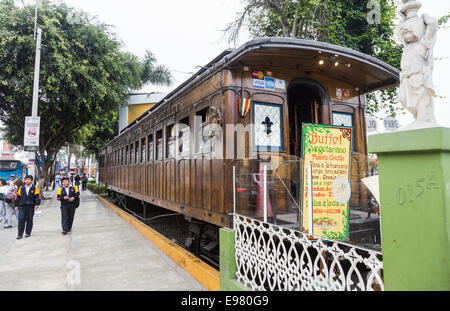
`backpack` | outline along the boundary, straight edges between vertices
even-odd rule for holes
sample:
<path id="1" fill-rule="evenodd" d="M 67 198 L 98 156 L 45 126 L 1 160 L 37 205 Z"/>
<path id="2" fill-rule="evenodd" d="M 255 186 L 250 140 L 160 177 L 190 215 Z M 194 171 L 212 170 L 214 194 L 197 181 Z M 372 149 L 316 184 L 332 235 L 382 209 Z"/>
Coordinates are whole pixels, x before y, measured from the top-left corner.
<path id="1" fill-rule="evenodd" d="M 5 198 L 5 202 L 8 203 L 12 203 L 16 196 L 17 190 L 15 187 L 14 189 L 9 191 L 6 195 Z"/>
<path id="2" fill-rule="evenodd" d="M 75 197 L 75 201 L 74 199 L 73 203 L 76 209 L 77 207 L 78 209 L 80 202 L 80 198 L 79 197 Z"/>
<path id="3" fill-rule="evenodd" d="M 77 197 L 75 197 L 73 203 L 74 207 L 77 208 L 78 208 L 80 203 L 80 199 L 79 196 Z M 72 186 L 68 189 L 72 188 L 75 193 L 75 188 Z"/>

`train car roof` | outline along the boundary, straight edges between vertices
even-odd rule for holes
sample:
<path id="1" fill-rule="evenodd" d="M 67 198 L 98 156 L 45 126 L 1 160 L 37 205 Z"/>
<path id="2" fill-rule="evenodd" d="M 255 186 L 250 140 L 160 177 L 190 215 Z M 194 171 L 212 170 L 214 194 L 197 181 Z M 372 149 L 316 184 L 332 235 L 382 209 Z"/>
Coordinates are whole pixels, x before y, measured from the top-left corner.
<path id="1" fill-rule="evenodd" d="M 188 90 L 203 82 L 216 72 L 239 64 L 246 65 L 251 65 L 251 60 L 259 57 L 274 58 L 278 57 L 277 61 L 280 65 L 296 63 L 295 67 L 300 71 L 315 72 L 337 79 L 346 81 L 360 88 L 362 93 L 366 93 L 395 86 L 399 83 L 399 70 L 376 58 L 366 54 L 347 48 L 327 43 L 312 40 L 302 39 L 276 37 L 278 38 L 261 38 L 250 41 L 236 49 L 227 49 L 202 68 L 195 74 L 176 88 L 150 109 L 125 128 L 119 136 L 127 131 L 147 116 L 159 110 L 164 104 L 169 102 L 176 97 L 180 96 Z M 324 59 L 324 66 L 317 65 L 320 59 Z M 339 62 L 342 66 L 333 67 L 335 62 Z"/>

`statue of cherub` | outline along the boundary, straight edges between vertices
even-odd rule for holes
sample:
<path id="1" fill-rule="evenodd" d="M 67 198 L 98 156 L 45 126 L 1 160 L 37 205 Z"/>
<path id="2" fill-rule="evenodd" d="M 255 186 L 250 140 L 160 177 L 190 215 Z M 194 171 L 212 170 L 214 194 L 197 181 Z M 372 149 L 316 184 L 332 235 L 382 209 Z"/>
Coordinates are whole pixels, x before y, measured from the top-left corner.
<path id="1" fill-rule="evenodd" d="M 433 53 L 438 25 L 438 19 L 425 14 L 420 17 L 416 14 L 421 6 L 421 2 L 414 0 L 402 0 L 403 4 L 399 12 L 402 18 L 397 30 L 397 34 L 404 47 L 401 65 L 399 100 L 405 108 L 413 114 L 417 123 L 435 123 L 434 110 L 434 96 L 435 94 L 433 82 L 434 53 Z"/>

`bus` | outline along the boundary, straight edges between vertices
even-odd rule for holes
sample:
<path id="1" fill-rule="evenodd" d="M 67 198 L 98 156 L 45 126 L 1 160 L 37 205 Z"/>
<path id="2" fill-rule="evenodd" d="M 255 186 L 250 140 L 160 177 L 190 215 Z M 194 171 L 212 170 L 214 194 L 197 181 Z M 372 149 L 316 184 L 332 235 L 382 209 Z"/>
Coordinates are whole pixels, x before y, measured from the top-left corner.
<path id="1" fill-rule="evenodd" d="M 0 179 L 3 179 L 7 181 L 10 179 L 11 175 L 14 175 L 16 179 L 23 179 L 28 173 L 28 169 L 26 164 L 18 160 L 0 160 Z"/>

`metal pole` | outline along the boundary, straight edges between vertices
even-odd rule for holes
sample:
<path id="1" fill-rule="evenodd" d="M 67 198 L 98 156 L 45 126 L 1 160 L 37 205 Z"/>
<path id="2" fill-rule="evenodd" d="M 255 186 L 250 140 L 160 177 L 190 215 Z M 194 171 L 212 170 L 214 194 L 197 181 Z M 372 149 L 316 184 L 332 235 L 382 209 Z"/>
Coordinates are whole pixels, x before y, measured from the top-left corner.
<path id="1" fill-rule="evenodd" d="M 264 222 L 267 223 L 268 221 L 268 213 L 267 208 L 268 210 L 267 203 L 267 167 L 268 166 L 264 165 L 264 201 Z"/>
<path id="2" fill-rule="evenodd" d="M 311 161 L 308 165 L 308 229 L 309 235 L 313 235 L 313 193 L 312 188 L 313 190 L 312 179 L 312 168 Z"/>
<path id="3" fill-rule="evenodd" d="M 38 28 L 37 31 L 36 52 L 35 64 L 34 81 L 33 95 L 32 110 L 32 117 L 37 117 L 38 115 L 38 97 L 39 87 L 40 65 L 41 44 L 41 40 L 42 30 Z"/>
<path id="4" fill-rule="evenodd" d="M 234 220 L 234 219 L 236 216 L 236 166 L 233 166 L 233 229 L 236 230 L 236 224 Z"/>
<path id="5" fill-rule="evenodd" d="M 36 42 L 36 36 L 37 24 L 37 20 L 38 4 L 38 0 L 36 0 L 35 11 L 35 16 L 34 31 L 34 39 Z"/>

